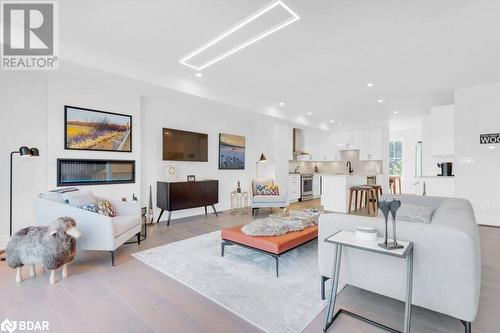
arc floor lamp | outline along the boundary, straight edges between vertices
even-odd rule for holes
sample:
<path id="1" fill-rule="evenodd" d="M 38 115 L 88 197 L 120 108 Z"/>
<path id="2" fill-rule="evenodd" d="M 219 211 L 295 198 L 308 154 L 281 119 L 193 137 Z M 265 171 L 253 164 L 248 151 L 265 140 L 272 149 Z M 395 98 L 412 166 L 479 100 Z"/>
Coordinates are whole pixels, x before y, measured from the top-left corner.
<path id="1" fill-rule="evenodd" d="M 260 163 L 262 163 L 267 162 L 267 158 L 265 157 L 264 153 L 261 153 L 261 155 L 259 159 L 258 161 L 257 159 L 256 166 L 256 178 L 258 178 L 258 168 Z"/>
<path id="2" fill-rule="evenodd" d="M 22 146 L 16 151 L 10 152 L 10 197 L 9 201 L 10 205 L 9 215 L 10 219 L 9 222 L 9 236 L 12 236 L 13 230 L 12 215 L 13 217 L 13 202 L 12 198 L 13 194 L 13 159 L 14 155 L 18 154 L 22 157 L 39 157 L 39 152 L 38 148 L 29 148 L 26 146 Z M 0 260 L 5 260 L 5 258 L 1 258 Z"/>

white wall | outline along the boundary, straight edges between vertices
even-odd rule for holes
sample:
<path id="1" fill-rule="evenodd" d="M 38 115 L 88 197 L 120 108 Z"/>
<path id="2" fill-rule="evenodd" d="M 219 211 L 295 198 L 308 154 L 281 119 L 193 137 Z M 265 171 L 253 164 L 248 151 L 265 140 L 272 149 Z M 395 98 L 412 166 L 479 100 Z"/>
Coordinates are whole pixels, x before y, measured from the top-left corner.
<path id="1" fill-rule="evenodd" d="M 455 92 L 455 134 L 455 150 L 456 162 L 454 166 L 456 179 L 455 189 L 457 197 L 464 197 L 471 201 L 475 210 L 478 223 L 500 226 L 500 206 L 498 202 L 498 188 L 500 188 L 500 145 L 495 145 L 496 150 L 489 150 L 487 145 L 479 145 L 479 135 L 486 133 L 500 133 L 500 83 L 460 89 Z"/>
<path id="2" fill-rule="evenodd" d="M 280 193 L 286 195 L 288 192 L 288 187 L 289 177 L 288 177 L 290 152 L 293 150 L 292 145 L 293 135 L 293 131 L 292 127 L 285 124 L 275 124 L 273 130 L 273 147 L 274 151 L 273 160 L 275 168 L 275 175 L 274 173 L 275 180 L 280 186 Z"/>
<path id="3" fill-rule="evenodd" d="M 260 124 L 254 127 L 255 147 L 256 147 L 254 152 L 253 159 L 255 161 L 259 160 L 261 154 L 264 154 L 268 162 L 256 164 L 256 170 L 255 174 L 257 178 L 273 178 L 276 172 L 275 165 L 274 144 L 273 146 L 274 136 L 274 121 L 266 121 L 258 123 Z"/>
<path id="4" fill-rule="evenodd" d="M 83 189 L 87 189 L 98 195 L 114 197 L 126 197 L 130 200 L 133 193 L 139 196 L 141 185 L 140 181 L 141 169 L 141 125 L 141 100 L 139 94 L 127 92 L 120 88 L 115 88 L 102 82 L 84 79 L 61 73 L 53 73 L 48 80 L 48 97 L 47 112 L 48 134 L 48 152 L 47 184 L 49 189 L 57 188 L 57 176 L 56 171 L 58 158 L 99 159 L 136 160 L 136 182 L 132 184 L 121 184 L 90 186 L 80 187 Z M 130 115 L 132 116 L 132 152 L 77 151 L 64 149 L 64 105 L 73 106 Z"/>
<path id="5" fill-rule="evenodd" d="M 14 156 L 13 171 L 13 231 L 32 223 L 34 216 L 31 207 L 31 199 L 46 188 L 47 180 L 47 107 L 47 75 L 36 72 L 14 72 L 2 71 L 0 75 L 0 129 L 2 134 L 0 141 L 0 246 L 2 249 L 8 238 L 9 228 L 9 163 L 11 151 L 18 150 L 21 145 L 39 148 L 41 157 L 37 158 L 20 158 L 18 154 Z"/>
<path id="6" fill-rule="evenodd" d="M 456 164 L 454 155 L 433 155 L 433 142 L 432 140 L 433 136 L 432 119 L 431 114 L 422 116 L 422 176 L 435 176 L 440 173 L 441 169 L 437 165 L 438 163 L 447 162 L 452 162 L 454 170 Z"/>
<path id="7" fill-rule="evenodd" d="M 0 249 L 8 238 L 9 204 L 9 155 L 11 151 L 16 150 L 22 145 L 40 148 L 40 157 L 35 159 L 14 157 L 13 218 L 13 228 L 14 232 L 20 228 L 34 224 L 34 215 L 31 206 L 32 199 L 41 192 L 56 187 L 56 158 L 91 158 L 136 160 L 136 184 L 104 185 L 87 187 L 98 194 L 122 197 L 131 197 L 132 193 L 140 194 L 141 165 L 140 140 L 141 131 L 140 122 L 140 94 L 134 94 L 97 79 L 93 80 L 79 78 L 59 72 L 44 73 L 40 72 L 3 72 L 0 76 L 0 124 L 2 133 L 0 171 L 4 176 L 0 178 L 0 195 L 6 200 L 0 200 L 0 238 Z M 133 153 L 75 151 L 64 150 L 64 104 L 133 115 Z"/>
<path id="8" fill-rule="evenodd" d="M 129 197 L 134 193 L 138 194 L 143 204 L 147 203 L 150 184 L 155 186 L 158 180 L 166 180 L 166 165 L 176 165 L 179 178 L 184 179 L 187 174 L 194 174 L 199 178 L 212 178 L 220 180 L 219 211 L 230 207 L 230 191 L 235 189 L 238 179 L 244 189 L 249 189 L 251 179 L 255 177 L 256 161 L 263 152 L 270 162 L 259 165 L 259 177 L 274 177 L 280 183 L 282 193 L 287 193 L 288 161 L 291 155 L 291 126 L 286 122 L 232 107 L 224 104 L 158 87 L 83 66 L 67 64 L 60 71 L 48 73 L 3 72 L 0 78 L 0 125 L 2 130 L 0 171 L 5 176 L 0 178 L 0 192 L 3 198 L 8 198 L 8 163 L 9 153 L 21 145 L 35 146 L 40 149 L 41 157 L 37 159 L 15 159 L 14 230 L 35 223 L 30 201 L 39 193 L 56 187 L 56 158 L 80 158 L 127 159 L 136 160 L 136 184 L 90 186 L 86 187 L 99 195 Z M 64 150 L 64 105 L 69 105 L 133 115 L 133 153 L 77 151 Z M 171 127 L 209 133 L 209 163 L 162 162 L 161 149 L 161 127 Z M 221 132 L 246 136 L 246 167 L 244 171 L 230 170 L 218 170 L 218 136 Z M 0 201 L 0 242 L 0 248 L 8 233 L 8 199 Z M 174 213 L 173 218 L 203 213 L 199 208 Z M 153 188 L 153 200 L 157 196 Z"/>
<path id="9" fill-rule="evenodd" d="M 219 210 L 230 209 L 230 192 L 236 189 L 239 180 L 243 190 L 249 190 L 251 178 L 255 175 L 255 163 L 257 159 L 254 136 L 254 122 L 241 117 L 241 110 L 219 103 L 172 91 L 166 91 L 163 96 L 144 96 L 143 101 L 142 128 L 142 158 L 143 162 L 142 177 L 143 186 L 142 191 L 143 199 L 149 195 L 149 185 L 152 185 L 153 193 L 153 206 L 156 206 L 156 181 L 167 181 L 167 166 L 175 166 L 178 180 L 186 180 L 187 175 L 194 174 L 197 179 L 219 179 L 219 204 L 215 206 Z M 162 131 L 163 127 L 199 132 L 208 134 L 208 162 L 188 162 L 162 161 Z M 219 133 L 225 133 L 245 136 L 246 141 L 245 164 L 245 170 L 218 170 L 218 141 Z M 203 213 L 203 208 L 197 208 L 173 212 L 172 219 Z M 159 213 L 159 209 L 155 213 L 156 218 Z"/>

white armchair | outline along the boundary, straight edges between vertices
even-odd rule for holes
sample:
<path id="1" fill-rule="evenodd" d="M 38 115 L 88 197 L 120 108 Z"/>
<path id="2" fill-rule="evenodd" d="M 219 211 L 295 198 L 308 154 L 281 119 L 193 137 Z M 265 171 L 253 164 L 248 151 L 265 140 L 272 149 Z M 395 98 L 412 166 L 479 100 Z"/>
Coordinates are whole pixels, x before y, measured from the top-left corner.
<path id="1" fill-rule="evenodd" d="M 252 196 L 252 215 L 254 215 L 255 211 L 260 208 L 277 208 L 286 208 L 288 205 L 288 201 L 287 196 L 282 194 L 278 195 L 258 195 L 256 192 L 256 185 L 262 185 L 270 183 L 274 183 L 274 179 L 252 179 L 252 186 L 251 190 Z"/>
<path id="2" fill-rule="evenodd" d="M 49 224 L 56 219 L 62 216 L 72 217 L 76 221 L 78 229 L 80 230 L 82 235 L 77 244 L 77 250 L 88 250 L 109 251 L 111 254 L 112 264 L 114 267 L 114 259 L 116 249 L 136 234 L 140 244 L 141 218 L 141 206 L 137 203 L 127 202 L 123 202 L 119 199 L 112 199 L 106 198 L 112 205 L 115 209 L 117 214 L 115 217 L 110 217 L 86 210 L 58 201 L 51 200 L 39 196 L 34 199 L 33 204 L 37 225 L 45 225 Z"/>

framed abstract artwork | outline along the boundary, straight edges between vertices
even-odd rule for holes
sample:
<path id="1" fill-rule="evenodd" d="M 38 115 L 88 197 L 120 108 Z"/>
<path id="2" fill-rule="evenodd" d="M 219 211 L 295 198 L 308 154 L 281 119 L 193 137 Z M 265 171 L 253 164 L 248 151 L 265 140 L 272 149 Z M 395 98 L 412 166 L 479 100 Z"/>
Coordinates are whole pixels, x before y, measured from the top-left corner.
<path id="1" fill-rule="evenodd" d="M 132 152 L 132 116 L 128 115 L 69 106 L 65 106 L 65 149 L 74 150 L 108 151 L 121 152 Z"/>
<path id="2" fill-rule="evenodd" d="M 219 170 L 245 170 L 245 137 L 236 135 L 220 133 L 219 136 Z"/>

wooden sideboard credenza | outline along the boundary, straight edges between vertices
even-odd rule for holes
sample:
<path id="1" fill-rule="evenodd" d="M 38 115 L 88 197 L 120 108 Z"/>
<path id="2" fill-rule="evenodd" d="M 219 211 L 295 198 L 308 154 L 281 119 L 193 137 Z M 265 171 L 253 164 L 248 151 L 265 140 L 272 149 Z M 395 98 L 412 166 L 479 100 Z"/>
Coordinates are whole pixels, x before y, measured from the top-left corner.
<path id="1" fill-rule="evenodd" d="M 168 211 L 167 227 L 169 225 L 172 211 L 201 207 L 205 207 L 205 214 L 207 214 L 207 206 L 211 206 L 216 216 L 219 216 L 214 205 L 218 203 L 218 180 L 203 180 L 190 182 L 186 181 L 178 182 L 157 182 L 157 207 L 161 209 L 161 212 L 157 220 L 158 223 L 164 211 Z"/>

